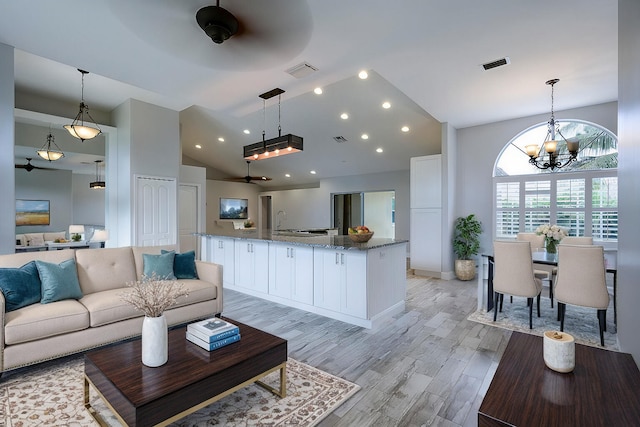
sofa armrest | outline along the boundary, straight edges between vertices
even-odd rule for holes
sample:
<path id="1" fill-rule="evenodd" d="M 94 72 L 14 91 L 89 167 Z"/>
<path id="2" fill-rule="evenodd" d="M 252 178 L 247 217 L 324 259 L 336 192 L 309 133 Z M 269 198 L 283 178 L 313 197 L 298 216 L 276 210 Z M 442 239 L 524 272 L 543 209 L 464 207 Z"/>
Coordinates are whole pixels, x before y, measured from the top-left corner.
<path id="1" fill-rule="evenodd" d="M 4 352 L 5 342 L 4 338 L 5 326 L 5 299 L 4 294 L 0 291 L 0 377 L 4 369 Z"/>
<path id="2" fill-rule="evenodd" d="M 196 268 L 199 279 L 212 284 L 217 287 L 217 297 L 219 301 L 220 312 L 222 312 L 223 306 L 223 278 L 222 265 L 198 260 L 196 260 Z"/>

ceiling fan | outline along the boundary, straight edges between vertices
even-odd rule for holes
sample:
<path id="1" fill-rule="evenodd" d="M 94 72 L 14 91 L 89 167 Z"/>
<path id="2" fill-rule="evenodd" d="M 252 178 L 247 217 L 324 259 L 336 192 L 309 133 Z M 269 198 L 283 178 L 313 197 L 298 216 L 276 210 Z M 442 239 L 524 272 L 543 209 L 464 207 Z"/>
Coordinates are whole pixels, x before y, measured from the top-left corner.
<path id="1" fill-rule="evenodd" d="M 269 181 L 272 179 L 271 178 L 263 176 L 251 176 L 250 173 L 250 161 L 246 161 L 247 165 L 247 175 L 243 177 L 234 177 L 223 179 L 226 181 L 240 182 L 253 183 L 252 181 Z"/>
<path id="2" fill-rule="evenodd" d="M 28 172 L 30 172 L 35 169 L 46 170 L 55 170 L 52 168 L 48 168 L 36 166 L 32 165 L 31 162 L 32 158 L 27 157 L 26 160 L 27 160 L 27 164 L 17 164 L 16 163 L 15 168 L 19 168 L 24 169 Z"/>

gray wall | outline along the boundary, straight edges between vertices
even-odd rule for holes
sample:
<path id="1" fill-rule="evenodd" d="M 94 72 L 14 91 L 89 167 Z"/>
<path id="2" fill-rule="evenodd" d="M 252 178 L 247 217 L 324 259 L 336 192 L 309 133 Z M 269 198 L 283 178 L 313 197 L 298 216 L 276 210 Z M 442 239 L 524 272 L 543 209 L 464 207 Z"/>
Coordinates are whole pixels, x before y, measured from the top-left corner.
<path id="1" fill-rule="evenodd" d="M 70 170 L 39 170 L 35 169 L 30 172 L 22 169 L 15 169 L 15 198 L 30 200 L 50 200 L 50 225 L 32 226 L 15 226 L 15 234 L 49 231 L 53 232 L 64 231 L 68 232 L 68 228 L 73 219 L 72 187 L 72 175 Z M 15 224 L 15 218 L 11 221 Z"/>
<path id="2" fill-rule="evenodd" d="M 477 126 L 457 130 L 457 152 L 455 197 L 456 217 L 474 213 L 482 223 L 484 231 L 481 237 L 481 252 L 492 252 L 492 243 L 494 232 L 493 210 L 492 206 L 493 192 L 492 176 L 495 162 L 501 151 L 508 142 L 520 132 L 534 125 L 547 122 L 550 112 L 545 114 Z M 587 107 L 555 112 L 556 119 L 578 119 L 596 123 L 617 134 L 617 103 L 613 102 Z M 523 162 L 529 161 L 527 157 L 523 154 Z"/>
<path id="3" fill-rule="evenodd" d="M 90 189 L 89 184 L 96 179 L 95 175 L 77 174 L 72 174 L 72 211 L 71 224 L 98 225 L 105 226 L 105 189 Z"/>
<path id="4" fill-rule="evenodd" d="M 0 158 L 0 185 L 2 189 L 2 196 L 5 203 L 0 203 L 0 254 L 14 253 L 15 249 L 15 205 L 13 201 L 15 197 L 14 150 L 14 48 L 0 43 L 0 150 L 3 154 Z"/>
<path id="5" fill-rule="evenodd" d="M 640 3 L 636 0 L 619 0 L 619 7 L 619 118 L 619 193 L 624 196 L 619 198 L 619 232 L 618 281 L 618 339 L 622 351 L 633 353 L 636 364 L 640 365 L 640 334 L 637 329 L 640 324 L 640 311 L 638 307 L 640 300 L 640 229 L 638 225 L 638 213 L 640 209 L 640 53 L 640 43 Z"/>

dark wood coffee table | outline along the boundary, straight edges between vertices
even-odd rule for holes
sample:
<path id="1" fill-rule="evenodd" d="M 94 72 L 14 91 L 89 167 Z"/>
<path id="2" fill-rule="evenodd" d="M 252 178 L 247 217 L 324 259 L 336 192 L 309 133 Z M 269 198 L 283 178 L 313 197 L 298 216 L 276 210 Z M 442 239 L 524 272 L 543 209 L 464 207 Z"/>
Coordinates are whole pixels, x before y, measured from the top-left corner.
<path id="1" fill-rule="evenodd" d="M 478 427 L 512 426 L 640 426 L 640 372 L 631 355 L 578 344 L 575 349 L 575 368 L 572 373 L 564 374 L 556 372 L 546 367 L 543 357 L 543 337 L 513 332 L 488 390 L 478 411 Z"/>
<path id="2" fill-rule="evenodd" d="M 287 341 L 280 338 L 232 320 L 226 319 L 239 326 L 241 335 L 240 341 L 210 352 L 186 340 L 186 326 L 169 331 L 169 346 L 168 361 L 165 365 L 153 368 L 141 364 L 141 343 L 139 339 L 91 351 L 85 354 L 85 377 L 84 394 L 85 406 L 100 425 L 106 425 L 104 421 L 89 403 L 89 386 L 93 387 L 124 425 L 135 426 L 166 425 L 194 412 L 251 383 L 257 383 L 281 397 L 286 396 L 286 375 Z M 276 389 L 259 381 L 263 376 L 280 369 L 280 388 Z"/>

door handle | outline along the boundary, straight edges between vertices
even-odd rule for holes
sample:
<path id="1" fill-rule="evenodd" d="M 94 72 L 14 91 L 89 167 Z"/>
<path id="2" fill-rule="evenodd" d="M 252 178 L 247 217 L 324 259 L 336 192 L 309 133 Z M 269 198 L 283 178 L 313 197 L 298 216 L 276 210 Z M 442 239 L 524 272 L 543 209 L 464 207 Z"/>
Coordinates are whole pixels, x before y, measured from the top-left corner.
<path id="1" fill-rule="evenodd" d="M 344 265 L 344 254 L 341 254 L 341 265 Z"/>
<path id="2" fill-rule="evenodd" d="M 334 255 L 336 255 L 335 264 L 338 265 L 340 261 L 339 260 L 339 255 L 341 254 L 337 253 Z"/>

